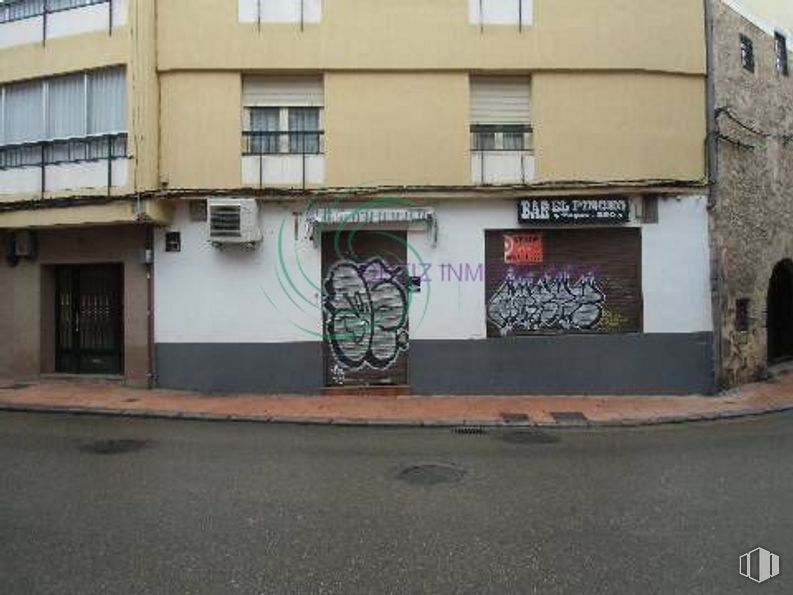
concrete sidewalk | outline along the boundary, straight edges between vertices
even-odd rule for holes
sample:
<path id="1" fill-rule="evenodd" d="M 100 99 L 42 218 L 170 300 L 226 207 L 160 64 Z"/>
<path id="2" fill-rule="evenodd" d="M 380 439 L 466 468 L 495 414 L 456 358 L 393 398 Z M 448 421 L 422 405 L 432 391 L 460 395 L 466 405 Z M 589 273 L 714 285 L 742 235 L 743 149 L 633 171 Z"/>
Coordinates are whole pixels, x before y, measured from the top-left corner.
<path id="1" fill-rule="evenodd" d="M 306 396 L 284 395 L 223 395 L 164 390 L 136 390 L 105 382 L 63 381 L 24 385 L 0 382 L 0 410 L 61 412 L 150 417 L 252 421 L 279 423 L 321 423 L 328 424 L 462 426 L 625 426 L 726 418 L 767 413 L 793 409 L 793 373 L 767 382 L 748 385 L 719 396 L 524 396 L 507 397 L 485 396 Z"/>

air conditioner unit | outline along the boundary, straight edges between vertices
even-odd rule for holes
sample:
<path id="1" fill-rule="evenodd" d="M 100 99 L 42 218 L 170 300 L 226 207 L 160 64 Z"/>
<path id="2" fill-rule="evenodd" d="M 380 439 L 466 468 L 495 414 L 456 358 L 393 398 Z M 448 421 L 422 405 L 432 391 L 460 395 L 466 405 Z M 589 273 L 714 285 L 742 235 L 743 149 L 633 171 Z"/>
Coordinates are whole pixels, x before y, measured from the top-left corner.
<path id="1" fill-rule="evenodd" d="M 258 206 L 255 199 L 208 199 L 207 204 L 209 239 L 214 245 L 231 244 L 253 244 L 262 240 L 262 234 L 258 224 Z"/>

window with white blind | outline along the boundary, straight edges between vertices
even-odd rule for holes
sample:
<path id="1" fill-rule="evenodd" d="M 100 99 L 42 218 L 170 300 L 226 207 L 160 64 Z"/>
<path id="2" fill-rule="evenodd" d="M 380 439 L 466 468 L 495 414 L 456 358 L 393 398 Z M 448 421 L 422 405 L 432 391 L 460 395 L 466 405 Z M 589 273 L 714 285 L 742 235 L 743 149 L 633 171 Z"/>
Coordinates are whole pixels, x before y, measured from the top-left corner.
<path id="1" fill-rule="evenodd" d="M 0 86 L 0 169 L 57 164 L 90 160 L 123 158 L 127 156 L 126 122 L 127 100 L 124 68 L 116 67 Z"/>
<path id="2" fill-rule="evenodd" d="M 474 150 L 528 150 L 532 149 L 531 92 L 530 79 L 526 77 L 471 77 L 470 91 L 472 146 Z"/>
<path id="3" fill-rule="evenodd" d="M 2 127 L 0 131 L 0 144 L 6 145 L 120 133 L 126 132 L 126 94 L 125 73 L 123 68 L 111 68 L 21 83 L 5 84 L 0 91 L 0 112 L 2 116 Z"/>
<path id="4" fill-rule="evenodd" d="M 322 76 L 306 77 L 248 76 L 243 79 L 242 183 L 262 187 L 267 185 L 306 186 L 310 184 L 321 184 L 324 179 L 324 90 Z"/>
<path id="5" fill-rule="evenodd" d="M 533 0 L 469 0 L 469 20 L 471 24 L 483 25 L 487 24 L 496 25 L 508 25 L 527 26 L 533 24 Z"/>
<path id="6" fill-rule="evenodd" d="M 244 80 L 243 93 L 246 145 L 244 150 L 246 154 L 319 154 L 323 152 L 322 129 L 324 95 L 322 79 L 317 77 L 248 77 Z"/>
<path id="7" fill-rule="evenodd" d="M 238 0 L 239 22 L 265 23 L 320 23 L 322 15 L 323 0 Z"/>
<path id="8" fill-rule="evenodd" d="M 470 114 L 472 177 L 475 183 L 524 182 L 533 177 L 534 168 L 533 153 L 533 134 L 531 100 L 531 83 L 529 77 L 511 77 L 492 76 L 488 77 L 470 77 Z"/>

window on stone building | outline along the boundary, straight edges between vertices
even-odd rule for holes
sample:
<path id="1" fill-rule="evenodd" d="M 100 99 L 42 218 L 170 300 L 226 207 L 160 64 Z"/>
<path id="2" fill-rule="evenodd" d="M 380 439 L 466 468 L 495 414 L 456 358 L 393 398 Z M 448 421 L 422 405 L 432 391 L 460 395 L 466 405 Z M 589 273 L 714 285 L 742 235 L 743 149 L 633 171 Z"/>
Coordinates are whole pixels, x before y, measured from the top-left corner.
<path id="1" fill-rule="evenodd" d="M 738 298 L 736 302 L 735 327 L 738 332 L 748 332 L 750 324 L 749 311 L 750 300 L 747 298 Z"/>
<path id="2" fill-rule="evenodd" d="M 741 59 L 742 67 L 749 72 L 755 72 L 755 60 L 754 56 L 753 43 L 751 39 L 744 35 L 740 36 Z"/>
<path id="3" fill-rule="evenodd" d="M 788 52 L 786 36 L 778 32 L 775 35 L 775 45 L 776 57 L 777 71 L 784 76 L 789 76 Z"/>

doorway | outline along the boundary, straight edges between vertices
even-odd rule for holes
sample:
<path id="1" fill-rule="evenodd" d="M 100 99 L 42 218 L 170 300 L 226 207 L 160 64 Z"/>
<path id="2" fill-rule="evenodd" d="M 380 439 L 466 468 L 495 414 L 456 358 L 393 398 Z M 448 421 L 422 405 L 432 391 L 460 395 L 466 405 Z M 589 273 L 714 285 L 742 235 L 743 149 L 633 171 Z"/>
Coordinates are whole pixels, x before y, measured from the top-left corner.
<path id="1" fill-rule="evenodd" d="M 773 364 L 793 359 L 793 261 L 787 259 L 778 263 L 774 268 L 769 285 L 767 306 L 768 363 Z"/>
<path id="2" fill-rule="evenodd" d="M 66 265 L 56 267 L 55 291 L 56 357 L 56 371 L 60 373 L 118 375 L 123 373 L 123 264 L 97 264 L 93 265 Z"/>
<path id="3" fill-rule="evenodd" d="M 322 251 L 323 353 L 325 386 L 347 386 L 407 385 L 408 381 L 408 311 L 409 307 L 406 258 L 407 250 L 406 232 L 361 230 L 356 232 L 327 232 L 322 234 Z"/>

